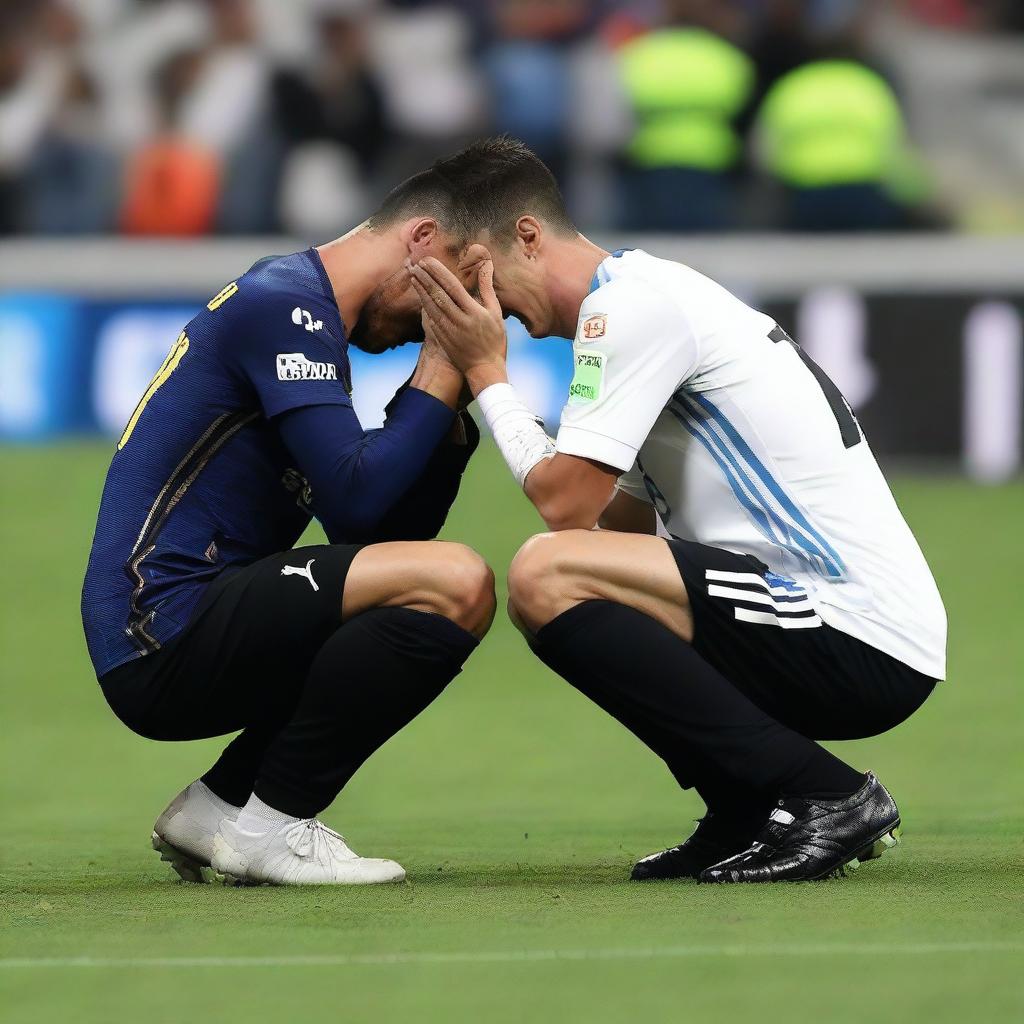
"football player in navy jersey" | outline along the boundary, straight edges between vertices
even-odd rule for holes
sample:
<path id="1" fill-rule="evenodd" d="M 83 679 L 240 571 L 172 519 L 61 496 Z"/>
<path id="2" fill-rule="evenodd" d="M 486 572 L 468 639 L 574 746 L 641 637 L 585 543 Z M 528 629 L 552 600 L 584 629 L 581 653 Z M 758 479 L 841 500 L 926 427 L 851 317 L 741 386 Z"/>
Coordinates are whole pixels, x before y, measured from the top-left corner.
<path id="1" fill-rule="evenodd" d="M 152 844 L 184 879 L 223 878 L 251 884 L 349 884 L 400 881 L 406 873 L 395 861 L 360 857 L 317 818 L 369 756 L 440 695 L 490 626 L 494 611 L 493 575 L 479 555 L 463 545 L 435 541 L 480 435 L 461 405 L 464 380 L 435 345 L 424 344 L 413 375 L 391 402 L 382 429 L 363 430 L 352 407 L 348 344 L 375 352 L 424 337 L 408 262 L 431 255 L 454 267 L 460 250 L 458 200 L 441 173 L 432 168 L 399 185 L 370 219 L 340 240 L 288 256 L 264 259 L 218 293 L 185 327 L 125 426 L 108 472 L 83 591 L 82 610 L 89 651 L 105 697 L 122 723 L 151 740 L 189 740 L 240 731 L 208 772 L 177 795 L 155 824 Z M 293 549 L 313 515 L 321 522 L 330 543 Z"/>

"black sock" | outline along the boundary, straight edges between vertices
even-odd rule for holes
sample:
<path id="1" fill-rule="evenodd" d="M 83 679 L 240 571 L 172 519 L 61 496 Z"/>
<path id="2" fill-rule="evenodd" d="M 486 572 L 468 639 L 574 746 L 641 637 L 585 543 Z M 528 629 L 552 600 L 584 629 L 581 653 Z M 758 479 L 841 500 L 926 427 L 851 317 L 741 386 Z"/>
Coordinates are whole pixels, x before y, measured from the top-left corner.
<path id="1" fill-rule="evenodd" d="M 306 673 L 296 669 L 287 676 L 275 675 L 275 669 L 269 667 L 265 669 L 270 687 L 262 689 L 260 702 L 253 700 L 245 710 L 250 722 L 225 748 L 216 762 L 202 777 L 202 781 L 220 798 L 236 806 L 244 806 L 250 796 L 268 746 L 294 714 L 301 692 Z"/>
<path id="2" fill-rule="evenodd" d="M 426 708 L 455 676 L 478 642 L 476 638 L 442 616 L 401 608 L 377 608 L 361 614 L 340 627 L 324 644 L 312 663 L 295 713 L 266 750 L 254 789 L 256 796 L 278 811 L 298 817 L 312 817 L 328 806 L 355 772 L 373 752 Z"/>
<path id="3" fill-rule="evenodd" d="M 217 796 L 235 806 L 244 806 L 252 792 L 253 785 L 269 743 L 280 729 L 283 723 L 279 722 L 272 727 L 251 726 L 244 729 L 225 749 L 218 760 L 200 779 Z"/>
<path id="4" fill-rule="evenodd" d="M 721 829 L 749 840 L 763 827 L 776 802 L 776 794 L 741 786 L 712 770 L 703 773 L 694 787 L 706 805 L 708 814 L 712 815 Z"/>
<path id="5" fill-rule="evenodd" d="M 635 609 L 609 601 L 587 601 L 569 610 L 538 631 L 533 649 L 547 665 L 616 718 L 669 763 L 678 779 L 686 771 L 692 772 L 691 785 L 700 781 L 701 765 L 707 765 L 748 793 L 797 794 L 826 791 L 854 792 L 864 780 L 860 774 L 813 741 L 782 725 L 757 707 L 688 644 L 658 622 Z"/>

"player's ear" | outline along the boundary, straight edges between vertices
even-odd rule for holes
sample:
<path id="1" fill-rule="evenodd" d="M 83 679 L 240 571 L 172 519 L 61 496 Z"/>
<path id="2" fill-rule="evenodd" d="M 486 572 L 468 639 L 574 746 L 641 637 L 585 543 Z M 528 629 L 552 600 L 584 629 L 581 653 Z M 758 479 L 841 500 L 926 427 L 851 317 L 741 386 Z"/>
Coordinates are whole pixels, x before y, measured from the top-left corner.
<path id="1" fill-rule="evenodd" d="M 439 230 L 437 222 L 432 218 L 424 217 L 408 221 L 403 230 L 403 235 L 412 259 L 416 260 L 429 253 L 432 245 L 437 238 Z"/>
<path id="2" fill-rule="evenodd" d="M 541 243 L 542 229 L 540 222 L 536 218 L 527 215 L 519 218 L 516 225 L 516 237 L 519 249 L 526 258 L 532 260 L 536 258 Z"/>

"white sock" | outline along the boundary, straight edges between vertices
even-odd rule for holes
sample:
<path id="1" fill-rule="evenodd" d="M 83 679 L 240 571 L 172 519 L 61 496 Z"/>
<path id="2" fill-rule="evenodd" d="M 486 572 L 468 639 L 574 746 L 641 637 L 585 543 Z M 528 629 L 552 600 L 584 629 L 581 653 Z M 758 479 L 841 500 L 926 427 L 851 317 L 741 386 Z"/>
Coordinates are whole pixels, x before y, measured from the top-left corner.
<path id="1" fill-rule="evenodd" d="M 195 795 L 209 803 L 219 811 L 223 817 L 235 820 L 239 815 L 241 808 L 226 801 L 213 792 L 200 778 L 193 783 L 189 788 Z"/>
<path id="2" fill-rule="evenodd" d="M 296 817 L 285 814 L 271 807 L 252 794 L 238 816 L 236 823 L 240 831 L 252 833 L 264 833 L 276 831 L 285 825 L 302 820 Z"/>

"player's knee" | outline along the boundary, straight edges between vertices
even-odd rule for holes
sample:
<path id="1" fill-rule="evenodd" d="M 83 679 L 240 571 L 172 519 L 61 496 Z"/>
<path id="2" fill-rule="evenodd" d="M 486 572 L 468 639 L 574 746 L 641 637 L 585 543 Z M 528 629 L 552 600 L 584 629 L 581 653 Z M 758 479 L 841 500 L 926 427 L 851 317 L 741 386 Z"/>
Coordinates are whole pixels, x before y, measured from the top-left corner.
<path id="1" fill-rule="evenodd" d="M 479 637 L 486 633 L 493 619 L 496 606 L 494 573 L 482 557 L 468 546 L 457 544 L 444 544 L 444 557 L 439 566 L 436 581 L 437 611 L 467 631 Z"/>
<path id="2" fill-rule="evenodd" d="M 519 629 L 524 627 L 533 632 L 541 628 L 576 601 L 575 593 L 578 580 L 577 565 L 572 550 L 579 531 L 565 531 L 537 535 L 529 539 L 520 549 L 511 563 L 508 574 L 510 616 Z"/>

